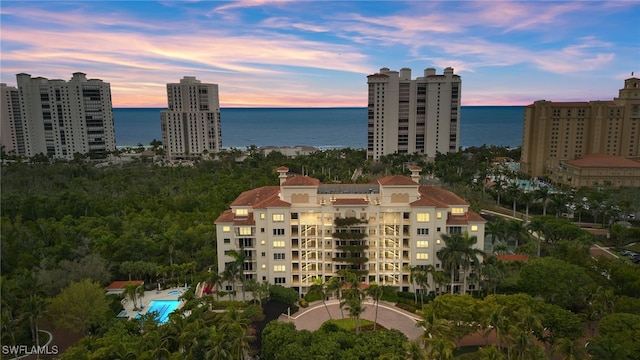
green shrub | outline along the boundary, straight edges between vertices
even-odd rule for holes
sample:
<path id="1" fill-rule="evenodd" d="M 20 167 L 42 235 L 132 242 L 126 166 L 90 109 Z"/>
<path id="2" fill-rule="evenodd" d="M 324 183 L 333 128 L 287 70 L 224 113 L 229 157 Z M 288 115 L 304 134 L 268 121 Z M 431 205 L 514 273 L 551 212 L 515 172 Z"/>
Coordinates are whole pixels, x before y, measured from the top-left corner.
<path id="1" fill-rule="evenodd" d="M 307 301 L 303 298 L 301 298 L 298 302 L 300 306 L 300 307 L 305 308 L 307 308 L 309 305 Z"/>
<path id="2" fill-rule="evenodd" d="M 322 300 L 322 297 L 320 293 L 314 292 L 310 292 L 306 294 L 304 298 L 308 303 L 315 301 Z"/>

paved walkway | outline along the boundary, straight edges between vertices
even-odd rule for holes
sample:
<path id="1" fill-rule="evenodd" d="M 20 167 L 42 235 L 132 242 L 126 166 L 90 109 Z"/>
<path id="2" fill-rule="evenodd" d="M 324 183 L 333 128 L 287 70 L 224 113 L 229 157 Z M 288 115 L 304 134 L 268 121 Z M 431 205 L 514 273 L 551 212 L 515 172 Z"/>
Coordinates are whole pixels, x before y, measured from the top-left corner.
<path id="1" fill-rule="evenodd" d="M 341 319 L 342 316 L 339 305 L 339 300 L 330 300 L 326 302 L 329 314 L 322 301 L 317 301 L 310 304 L 308 308 L 302 308 L 296 313 L 289 316 L 283 313 L 279 318 L 280 321 L 294 323 L 297 330 L 308 330 L 313 331 L 318 329 L 325 322 L 330 319 L 329 312 L 332 319 Z M 416 322 L 421 319 L 419 316 L 398 308 L 391 303 L 381 301 L 378 307 L 377 323 L 388 329 L 397 329 L 406 335 L 409 340 L 414 340 L 419 338 L 424 332 L 424 328 L 416 326 Z M 361 314 L 361 318 L 372 321 L 375 321 L 376 311 L 373 301 L 365 301 L 364 305 L 365 311 Z M 345 317 L 349 315 L 345 310 Z"/>

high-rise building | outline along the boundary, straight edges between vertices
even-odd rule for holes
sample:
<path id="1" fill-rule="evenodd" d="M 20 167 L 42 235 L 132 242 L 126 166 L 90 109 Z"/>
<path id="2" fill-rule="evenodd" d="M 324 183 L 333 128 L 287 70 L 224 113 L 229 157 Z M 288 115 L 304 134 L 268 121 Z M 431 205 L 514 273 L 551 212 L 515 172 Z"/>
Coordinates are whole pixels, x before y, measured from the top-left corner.
<path id="1" fill-rule="evenodd" d="M 161 112 L 161 123 L 163 147 L 165 151 L 165 156 L 169 159 L 186 159 L 219 152 L 221 148 L 222 137 L 221 130 L 218 85 L 202 83 L 194 77 L 186 76 L 180 82 L 167 84 L 168 109 Z"/>
<path id="2" fill-rule="evenodd" d="M 383 68 L 377 73 L 368 76 L 368 140 L 367 157 L 376 160 L 385 155 L 395 153 L 418 153 L 433 159 L 437 153 L 457 152 L 459 147 L 461 88 L 461 77 L 455 74 L 453 68 L 444 68 L 444 74 L 438 75 L 433 67 L 424 70 L 424 76 L 411 80 L 411 69 L 403 68 L 399 72 Z"/>
<path id="3" fill-rule="evenodd" d="M 531 176 L 540 177 L 552 174 L 565 161 L 577 159 L 589 154 L 606 154 L 630 158 L 640 156 L 640 79 L 634 77 L 625 80 L 623 88 L 619 90 L 619 96 L 611 101 L 557 102 L 541 100 L 525 107 L 523 129 L 521 171 Z"/>
<path id="4" fill-rule="evenodd" d="M 22 73 L 17 75 L 17 88 L 2 84 L 2 144 L 8 152 L 13 151 L 18 155 L 30 157 L 41 153 L 54 158 L 73 159 L 74 154 L 91 154 L 95 156 L 104 156 L 109 152 L 115 150 L 115 132 L 110 88 L 110 84 L 98 79 L 87 79 L 84 73 L 76 72 L 70 81 L 48 79 L 40 77 L 32 78 L 31 75 Z"/>
<path id="5" fill-rule="evenodd" d="M 216 220 L 218 271 L 222 272 L 235 260 L 230 254 L 231 250 L 245 255 L 243 269 L 244 277 L 295 288 L 301 295 L 306 294 L 316 277 L 325 281 L 345 269 L 356 273 L 364 283 L 393 286 L 400 290 L 409 291 L 411 285 L 409 268 L 431 266 L 440 270 L 443 266 L 436 253 L 445 246 L 442 235 L 460 234 L 478 238 L 474 248 L 483 249 L 485 220 L 471 209 L 468 203 L 453 193 L 436 186 L 419 185 L 421 167 L 411 166 L 411 176 L 388 176 L 367 184 L 323 184 L 319 180 L 305 176 L 288 176 L 288 167 L 277 168 L 280 181 L 279 186 L 265 186 L 247 191 L 238 196 Z M 454 290 L 462 290 L 465 275 L 455 276 L 454 283 L 443 286 L 431 282 L 429 289 L 447 291 L 446 287 L 454 286 Z M 467 290 L 477 289 L 477 284 L 468 282 Z M 227 283 L 228 291 L 234 286 Z"/>

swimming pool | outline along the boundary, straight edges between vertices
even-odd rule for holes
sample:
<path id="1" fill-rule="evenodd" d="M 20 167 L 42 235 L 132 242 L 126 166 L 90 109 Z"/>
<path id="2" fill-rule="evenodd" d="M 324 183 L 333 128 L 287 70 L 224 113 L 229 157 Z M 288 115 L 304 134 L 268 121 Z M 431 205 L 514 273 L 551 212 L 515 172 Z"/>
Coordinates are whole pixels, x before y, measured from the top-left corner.
<path id="1" fill-rule="evenodd" d="M 171 291 L 167 294 L 172 295 L 181 295 L 182 293 L 182 291 L 176 290 L 172 291 Z"/>
<path id="2" fill-rule="evenodd" d="M 159 324 L 165 324 L 168 320 L 169 314 L 176 310 L 180 303 L 180 300 L 152 300 L 149 304 L 149 308 L 147 313 L 157 312 L 156 318 Z"/>

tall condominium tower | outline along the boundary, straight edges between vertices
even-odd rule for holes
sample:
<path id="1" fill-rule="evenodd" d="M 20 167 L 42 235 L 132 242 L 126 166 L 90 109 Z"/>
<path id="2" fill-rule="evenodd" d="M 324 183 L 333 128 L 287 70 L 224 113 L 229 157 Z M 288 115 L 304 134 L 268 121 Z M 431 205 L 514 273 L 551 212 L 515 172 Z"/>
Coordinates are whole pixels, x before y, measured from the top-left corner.
<path id="1" fill-rule="evenodd" d="M 212 153 L 220 152 L 222 139 L 221 130 L 218 85 L 202 83 L 194 77 L 185 76 L 180 82 L 167 84 L 168 109 L 161 112 L 161 123 L 163 143 L 165 154 L 168 159 L 186 159 Z"/>
<path id="2" fill-rule="evenodd" d="M 577 159 L 590 154 L 606 154 L 623 157 L 640 157 L 640 78 L 626 78 L 623 88 L 619 90 L 619 96 L 611 101 L 555 102 L 540 100 L 525 107 L 523 130 L 521 170 L 531 176 L 539 177 L 550 174 L 565 161 Z"/>
<path id="3" fill-rule="evenodd" d="M 110 87 L 110 84 L 98 79 L 87 79 L 84 73 L 76 72 L 70 81 L 58 80 L 50 80 L 40 77 L 32 78 L 31 75 L 22 73 L 17 75 L 17 88 L 1 84 L 2 100 L 2 144 L 8 152 L 12 151 L 19 155 L 31 157 L 37 154 L 43 154 L 55 158 L 73 159 L 75 153 L 104 156 L 109 152 L 115 150 L 115 134 Z"/>
<path id="4" fill-rule="evenodd" d="M 434 159 L 437 152 L 445 153 L 458 151 L 459 145 L 461 87 L 461 78 L 453 72 L 453 68 L 447 67 L 442 75 L 437 75 L 435 68 L 426 68 L 422 77 L 411 80 L 411 69 L 403 68 L 399 72 L 383 68 L 377 73 L 368 76 L 368 142 L 367 157 L 376 160 L 382 156 L 394 153 L 418 153 Z"/>

